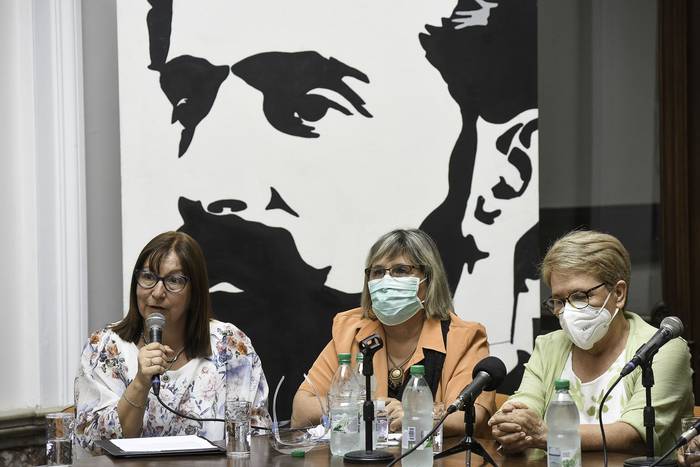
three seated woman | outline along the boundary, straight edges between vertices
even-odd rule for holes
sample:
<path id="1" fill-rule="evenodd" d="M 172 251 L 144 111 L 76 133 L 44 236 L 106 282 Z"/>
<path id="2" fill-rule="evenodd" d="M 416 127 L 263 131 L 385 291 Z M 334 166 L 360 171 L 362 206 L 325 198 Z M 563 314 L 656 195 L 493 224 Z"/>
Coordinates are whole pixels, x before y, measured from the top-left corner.
<path id="1" fill-rule="evenodd" d="M 150 391 L 152 375 L 161 375 L 161 398 L 178 411 L 200 418 L 222 418 L 227 387 L 253 403 L 252 425 L 269 426 L 267 407 L 268 389 L 260 359 L 246 335 L 232 324 L 212 318 L 205 259 L 197 242 L 182 232 L 165 232 L 147 243 L 136 262 L 131 282 L 129 309 L 124 319 L 91 335 L 83 351 L 76 386 L 76 440 L 91 451 L 96 440 L 123 437 L 195 434 L 211 439 L 223 439 L 223 423 L 211 421 L 202 422 L 179 417 L 166 410 Z M 496 412 L 493 392 L 484 392 L 475 400 L 476 436 L 496 438 L 507 454 L 546 446 L 547 430 L 543 417 L 553 394 L 555 379 L 568 379 L 579 411 L 582 450 L 602 449 L 602 441 L 596 419 L 598 402 L 636 350 L 657 331 L 626 307 L 632 268 L 627 250 L 615 237 L 592 231 L 575 231 L 554 242 L 542 262 L 542 278 L 553 293 L 544 306 L 558 318 L 562 329 L 537 338 L 518 391 Z M 464 321 L 455 312 L 445 272 L 437 246 L 427 234 L 417 229 L 398 229 L 381 236 L 371 248 L 366 260 L 360 307 L 336 314 L 331 331 L 331 339 L 308 371 L 314 390 L 304 381 L 293 399 L 292 426 L 319 424 L 321 412 L 314 389 L 325 397 L 338 364 L 337 353 L 358 354 L 358 342 L 376 332 L 385 344 L 374 356 L 377 399 L 385 399 L 391 431 L 400 431 L 403 415 L 401 398 L 411 364 L 422 364 L 435 401 L 452 402 L 471 381 L 473 367 L 489 354 L 486 330 L 478 322 Z M 656 415 L 655 446 L 658 452 L 667 449 L 680 434 L 680 418 L 692 414 L 693 400 L 690 360 L 687 343 L 678 337 L 662 347 L 652 361 L 656 382 L 652 391 Z M 632 372 L 606 399 L 603 417 L 609 450 L 644 453 L 645 436 L 643 417 L 645 394 L 639 369 Z M 162 343 L 148 342 L 144 319 L 156 312 L 167 317 Z M 464 433 L 463 414 L 454 412 L 445 422 L 445 435 Z M 227 378 L 227 368 L 236 368 L 237 375 Z"/>

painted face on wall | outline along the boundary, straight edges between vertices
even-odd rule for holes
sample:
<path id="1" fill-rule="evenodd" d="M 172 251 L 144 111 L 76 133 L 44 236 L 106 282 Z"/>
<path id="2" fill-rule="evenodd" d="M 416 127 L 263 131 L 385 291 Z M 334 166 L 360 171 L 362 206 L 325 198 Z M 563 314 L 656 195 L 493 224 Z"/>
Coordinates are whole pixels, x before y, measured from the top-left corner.
<path id="1" fill-rule="evenodd" d="M 206 212 L 217 214 L 234 212 L 243 219 L 290 231 L 303 260 L 318 270 L 331 265 L 326 284 L 349 293 L 358 290 L 366 249 L 382 234 L 397 226 L 416 226 L 444 198 L 449 157 L 461 125 L 459 109 L 447 91 L 439 73 L 427 63 L 418 36 L 427 21 L 440 22 L 440 15 L 450 14 L 440 2 L 416 2 L 396 25 L 386 26 L 396 7 L 389 2 L 366 2 L 338 5 L 320 0 L 288 3 L 254 2 L 229 3 L 222 15 L 222 1 L 174 2 L 168 61 L 160 67 L 160 91 L 150 95 L 160 117 L 148 123 L 145 156 L 133 161 L 143 173 L 158 174 L 144 190 L 159 192 L 151 211 L 156 225 L 175 225 L 181 222 L 176 203 L 163 210 L 159 200 L 184 198 L 201 202 Z"/>
<path id="2" fill-rule="evenodd" d="M 539 286 L 531 281 L 526 287 L 525 280 L 535 281 L 536 274 L 523 274 L 511 273 L 517 260 L 516 246 L 528 230 L 536 226 L 538 219 L 538 148 L 537 109 L 530 109 L 502 124 L 493 124 L 479 118 L 476 123 L 478 138 L 472 192 L 467 205 L 467 213 L 462 224 L 463 231 L 473 235 L 479 248 L 489 254 L 475 265 L 475 274 L 464 274 L 455 294 L 455 303 L 474 303 L 473 297 L 482 297 L 479 301 L 490 310 L 498 310 L 498 313 L 478 312 L 479 320 L 487 328 L 492 351 L 505 359 L 515 359 L 515 354 L 508 355 L 498 347 L 512 344 L 519 349 L 529 349 L 532 345 L 531 320 L 539 316 Z M 537 261 L 538 249 L 536 240 L 534 245 L 527 245 L 533 252 L 532 261 Z M 489 292 L 484 296 L 484 277 L 491 278 L 488 288 Z M 519 296 L 520 303 L 515 301 L 518 294 L 526 291 L 531 293 Z M 509 317 L 512 321 L 504 325 L 504 320 Z M 514 328 L 524 331 L 515 335 Z"/>
<path id="3" fill-rule="evenodd" d="M 133 252 L 147 238 L 166 228 L 181 228 L 199 241 L 207 258 L 215 314 L 240 326 L 258 345 L 270 382 L 310 364 L 327 338 L 316 331 L 329 330 L 333 314 L 358 305 L 364 259 L 372 242 L 393 228 L 419 226 L 437 240 L 456 299 L 456 312 L 469 320 L 483 320 L 473 306 L 490 298 L 459 291 L 466 274 L 473 289 L 493 287 L 492 269 L 478 269 L 500 246 L 488 242 L 507 230 L 513 243 L 537 222 L 537 205 L 527 207 L 532 220 L 514 225 L 507 220 L 514 199 L 529 203 L 536 194 L 536 163 L 536 144 L 519 155 L 507 133 L 525 134 L 524 124 L 536 119 L 536 12 L 534 0 L 434 2 L 418 0 L 401 3 L 366 0 L 347 2 L 312 0 L 283 2 L 153 1 L 136 6 L 131 2 L 119 5 L 121 114 L 124 250 Z M 281 329 L 274 346 L 264 347 L 268 329 Z M 292 352 L 298 357 L 292 366 L 285 357 Z M 513 271 L 513 255 L 505 274 Z"/>

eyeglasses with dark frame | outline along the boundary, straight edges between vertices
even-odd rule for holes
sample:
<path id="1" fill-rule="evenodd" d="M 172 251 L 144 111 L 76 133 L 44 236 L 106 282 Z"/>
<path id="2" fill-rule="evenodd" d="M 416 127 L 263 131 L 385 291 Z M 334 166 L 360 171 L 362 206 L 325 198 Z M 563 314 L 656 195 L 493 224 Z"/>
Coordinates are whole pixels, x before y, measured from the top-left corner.
<path id="1" fill-rule="evenodd" d="M 371 280 L 381 279 L 388 272 L 391 277 L 406 277 L 411 276 L 414 270 L 424 271 L 424 265 L 412 265 L 398 264 L 386 269 L 382 266 L 373 266 L 364 270 L 366 277 Z"/>
<path id="2" fill-rule="evenodd" d="M 591 292 L 607 284 L 604 282 L 584 291 L 575 291 L 571 293 L 564 299 L 562 299 L 551 297 L 544 301 L 543 304 L 544 308 L 556 316 L 560 315 L 566 302 L 569 302 L 575 309 L 582 309 L 588 306 Z"/>
<path id="3" fill-rule="evenodd" d="M 160 276 L 147 269 L 135 270 L 136 280 L 139 286 L 145 289 L 153 289 L 161 280 L 166 290 L 173 293 L 177 293 L 183 290 L 189 281 L 189 278 L 183 274 L 179 273 L 170 274 L 165 276 Z"/>

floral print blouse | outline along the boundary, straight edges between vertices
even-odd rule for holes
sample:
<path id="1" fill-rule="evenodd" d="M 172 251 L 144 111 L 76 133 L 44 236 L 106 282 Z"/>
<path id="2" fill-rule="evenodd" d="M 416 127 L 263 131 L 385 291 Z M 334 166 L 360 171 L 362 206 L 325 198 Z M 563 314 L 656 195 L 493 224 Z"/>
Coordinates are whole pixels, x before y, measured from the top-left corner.
<path id="1" fill-rule="evenodd" d="M 247 336 L 232 324 L 211 320 L 210 325 L 211 345 L 213 353 L 210 357 L 192 359 L 179 369 L 165 372 L 161 377 L 160 396 L 164 403 L 178 411 L 199 418 L 223 418 L 227 388 L 237 398 L 251 401 L 251 425 L 268 427 L 270 423 L 267 407 L 268 388 L 260 360 Z M 75 437 L 78 444 L 89 451 L 97 452 L 94 442 L 98 440 L 123 437 L 116 405 L 126 388 L 136 376 L 138 347 L 134 344 L 123 340 L 108 327 L 92 334 L 82 352 L 80 367 L 75 383 L 76 420 Z M 199 422 L 175 415 L 160 404 L 151 391 L 147 400 L 144 414 L 142 437 L 196 434 L 213 441 L 224 438 L 224 423 L 215 421 Z"/>

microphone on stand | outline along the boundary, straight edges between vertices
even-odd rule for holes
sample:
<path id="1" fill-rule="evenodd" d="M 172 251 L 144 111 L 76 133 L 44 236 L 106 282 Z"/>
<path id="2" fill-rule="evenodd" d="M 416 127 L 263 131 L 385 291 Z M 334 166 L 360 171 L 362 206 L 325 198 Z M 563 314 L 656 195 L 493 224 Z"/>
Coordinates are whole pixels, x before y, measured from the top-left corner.
<path id="1" fill-rule="evenodd" d="M 670 316 L 663 319 L 657 332 L 643 345 L 637 350 L 634 356 L 623 368 L 620 375 L 624 377 L 633 371 L 636 367 L 652 358 L 657 351 L 670 340 L 679 336 L 683 333 L 684 327 L 680 319 L 674 316 Z"/>
<path id="2" fill-rule="evenodd" d="M 166 322 L 163 314 L 157 312 L 149 315 L 148 316 L 145 321 L 145 327 L 148 333 L 149 341 L 152 342 L 162 343 L 163 331 Z M 160 375 L 153 375 L 152 380 L 152 385 L 153 393 L 157 396 L 159 395 L 160 385 Z"/>
<path id="3" fill-rule="evenodd" d="M 467 465 L 471 466 L 471 453 L 477 454 L 482 457 L 485 462 L 497 467 L 496 463 L 492 457 L 474 437 L 475 407 L 474 401 L 483 390 L 495 390 L 505 378 L 507 370 L 503 362 L 496 357 L 491 356 L 483 359 L 474 367 L 472 374 L 473 380 L 464 389 L 454 402 L 448 406 L 446 413 L 451 414 L 458 410 L 464 410 L 465 437 L 454 446 L 435 455 L 434 460 L 460 452 L 467 451 Z"/>
<path id="4" fill-rule="evenodd" d="M 660 348 L 670 340 L 680 335 L 683 331 L 683 325 L 679 318 L 672 316 L 663 319 L 659 329 L 651 338 L 636 351 L 634 356 L 623 368 L 617 381 L 632 372 L 637 366 L 641 367 L 641 378 L 646 394 L 646 403 L 644 409 L 644 423 L 646 434 L 646 455 L 627 459 L 624 462 L 624 467 L 646 467 L 656 466 L 669 467 L 676 466 L 676 461 L 668 458 L 672 451 L 668 451 L 661 457 L 655 456 L 654 441 L 655 412 L 652 400 L 652 388 L 654 384 L 654 378 L 652 364 L 653 358 Z"/>
<path id="5" fill-rule="evenodd" d="M 472 374 L 473 379 L 471 383 L 467 385 L 454 402 L 447 407 L 447 414 L 463 409 L 464 405 L 475 400 L 482 391 L 488 391 L 495 390 L 501 383 L 505 377 L 507 372 L 505 365 L 501 360 L 493 356 L 489 356 L 480 361 L 474 368 Z"/>
<path id="6" fill-rule="evenodd" d="M 700 421 L 698 421 L 689 429 L 683 433 L 681 435 L 676 442 L 675 449 L 679 448 L 685 445 L 692 439 L 697 436 L 700 432 Z"/>
<path id="7" fill-rule="evenodd" d="M 682 433 L 673 446 L 660 457 L 658 458 L 651 458 L 655 461 L 649 467 L 656 467 L 663 462 L 665 466 L 666 465 L 676 465 L 676 462 L 672 460 L 668 462 L 666 459 L 679 448 L 687 444 L 700 433 L 700 421 L 698 421 L 689 429 Z"/>

